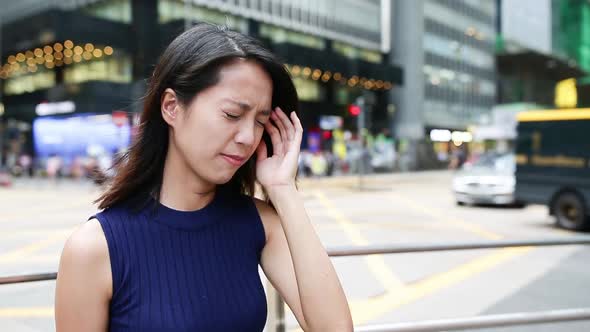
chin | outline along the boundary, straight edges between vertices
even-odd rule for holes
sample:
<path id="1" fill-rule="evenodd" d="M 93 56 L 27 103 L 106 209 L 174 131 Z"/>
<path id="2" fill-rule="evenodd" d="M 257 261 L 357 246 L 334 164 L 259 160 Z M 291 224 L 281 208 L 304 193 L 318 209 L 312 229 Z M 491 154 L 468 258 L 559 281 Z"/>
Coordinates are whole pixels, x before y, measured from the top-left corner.
<path id="1" fill-rule="evenodd" d="M 217 185 L 222 185 L 228 183 L 234 176 L 236 172 L 229 172 L 225 171 L 223 172 L 219 172 L 210 178 L 211 182 Z"/>

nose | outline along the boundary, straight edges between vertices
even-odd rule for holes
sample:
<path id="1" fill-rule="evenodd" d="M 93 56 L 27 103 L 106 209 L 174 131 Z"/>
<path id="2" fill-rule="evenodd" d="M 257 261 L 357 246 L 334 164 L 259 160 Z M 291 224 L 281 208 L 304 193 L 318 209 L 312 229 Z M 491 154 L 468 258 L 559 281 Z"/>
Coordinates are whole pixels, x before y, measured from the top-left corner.
<path id="1" fill-rule="evenodd" d="M 242 145 L 251 146 L 255 143 L 256 135 L 256 125 L 251 121 L 243 121 L 241 125 L 238 127 L 238 131 L 235 135 L 235 142 Z"/>

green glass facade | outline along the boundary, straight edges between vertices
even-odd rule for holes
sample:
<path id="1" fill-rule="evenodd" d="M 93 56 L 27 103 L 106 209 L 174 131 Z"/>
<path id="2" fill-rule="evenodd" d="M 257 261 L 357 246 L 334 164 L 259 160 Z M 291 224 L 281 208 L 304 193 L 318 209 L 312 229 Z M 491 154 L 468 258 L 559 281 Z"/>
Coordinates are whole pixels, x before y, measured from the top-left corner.
<path id="1" fill-rule="evenodd" d="M 556 54 L 567 57 L 574 60 L 585 72 L 590 72 L 590 3 L 585 0 L 553 0 L 553 47 Z"/>

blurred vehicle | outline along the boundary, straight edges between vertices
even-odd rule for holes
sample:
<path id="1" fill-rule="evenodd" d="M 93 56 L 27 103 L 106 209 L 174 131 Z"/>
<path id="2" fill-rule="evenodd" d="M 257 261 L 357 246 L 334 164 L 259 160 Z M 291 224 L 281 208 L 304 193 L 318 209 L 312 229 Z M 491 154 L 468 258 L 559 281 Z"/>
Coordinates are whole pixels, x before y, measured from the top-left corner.
<path id="1" fill-rule="evenodd" d="M 516 150 L 517 167 L 516 172 L 516 198 L 527 203 L 543 204 L 548 206 L 550 214 L 555 216 L 557 225 L 570 230 L 585 230 L 590 229 L 590 140 L 587 135 L 590 131 L 590 110 L 586 109 L 568 110 L 532 111 L 520 113 L 518 119 Z"/>
<path id="2" fill-rule="evenodd" d="M 457 204 L 461 205 L 468 204 L 480 204 L 511 205 L 517 203 L 514 196 L 515 184 L 515 154 L 499 154 L 491 153 L 480 156 L 477 160 L 472 163 L 467 163 L 454 175 L 452 187 L 456 200 Z"/>

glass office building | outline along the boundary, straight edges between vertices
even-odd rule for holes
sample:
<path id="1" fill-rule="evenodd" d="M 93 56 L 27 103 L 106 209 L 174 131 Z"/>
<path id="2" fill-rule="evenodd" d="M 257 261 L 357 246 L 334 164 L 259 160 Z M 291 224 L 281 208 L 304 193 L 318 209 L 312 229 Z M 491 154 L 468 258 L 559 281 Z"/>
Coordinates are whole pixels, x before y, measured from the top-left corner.
<path id="1" fill-rule="evenodd" d="M 492 1 L 464 0 L 420 0 L 416 1 L 395 1 L 393 10 L 395 19 L 393 23 L 393 61 L 397 61 L 404 69 L 404 88 L 394 92 L 393 101 L 397 108 L 395 112 L 395 135 L 403 141 L 408 161 L 407 169 L 419 168 L 442 167 L 435 156 L 435 152 L 443 155 L 452 149 L 451 136 L 453 131 L 459 132 L 464 141 L 468 140 L 465 133 L 471 125 L 490 112 L 495 103 L 496 93 L 495 57 L 494 52 L 496 3 Z M 436 133 L 445 132 L 445 142 L 431 142 L 432 131 Z M 436 136 L 435 141 L 441 138 Z"/>
<path id="2" fill-rule="evenodd" d="M 32 0 L 9 5 L 0 15 L 1 36 L 0 97 L 3 107 L 3 121 L 13 120 L 31 124 L 37 117 L 73 113 L 111 114 L 122 111 L 132 113 L 142 109 L 138 101 L 145 91 L 145 82 L 164 47 L 177 35 L 196 22 L 212 22 L 257 37 L 284 60 L 293 77 L 302 102 L 301 115 L 307 128 L 317 128 L 323 115 L 340 115 L 346 128 L 355 129 L 356 119 L 348 113 L 348 107 L 359 95 L 371 94 L 376 101 L 371 114 L 374 129 L 391 127 L 387 116 L 388 94 L 401 83 L 401 68 L 389 63 L 389 28 L 384 29 L 382 1 L 328 0 L 317 1 L 239 0 L 230 1 L 132 0 L 93 0 L 49 1 Z M 56 106 L 65 101 L 70 102 L 75 106 L 64 111 Z M 43 108 L 54 112 L 39 114 L 38 109 L 41 104 L 53 105 Z"/>

